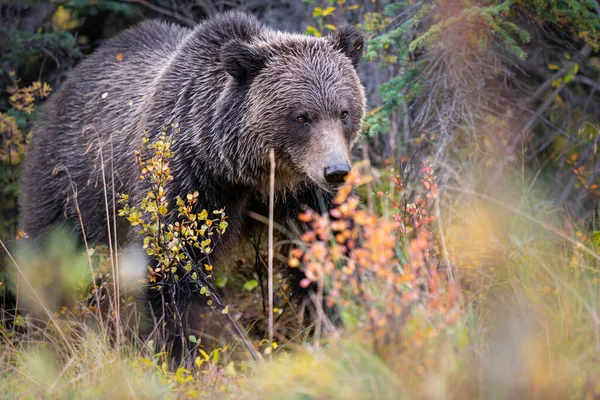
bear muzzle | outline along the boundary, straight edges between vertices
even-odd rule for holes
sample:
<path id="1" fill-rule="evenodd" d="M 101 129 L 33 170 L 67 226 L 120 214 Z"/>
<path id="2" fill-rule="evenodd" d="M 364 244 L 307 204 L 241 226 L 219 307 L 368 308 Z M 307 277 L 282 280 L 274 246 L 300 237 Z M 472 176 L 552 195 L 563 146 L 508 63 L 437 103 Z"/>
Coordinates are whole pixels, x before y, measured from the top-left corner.
<path id="1" fill-rule="evenodd" d="M 324 168 L 324 177 L 327 183 L 333 186 L 338 186 L 344 183 L 344 179 L 350 171 L 351 167 L 349 163 L 344 162 L 342 163 L 334 163 L 329 165 Z"/>

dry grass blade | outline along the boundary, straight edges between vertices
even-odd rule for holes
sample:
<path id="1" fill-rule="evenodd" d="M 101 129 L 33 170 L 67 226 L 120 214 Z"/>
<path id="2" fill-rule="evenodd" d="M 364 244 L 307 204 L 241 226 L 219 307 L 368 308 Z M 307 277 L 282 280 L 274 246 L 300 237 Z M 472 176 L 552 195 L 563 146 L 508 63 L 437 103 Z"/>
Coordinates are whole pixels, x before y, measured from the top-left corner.
<path id="1" fill-rule="evenodd" d="M 270 149 L 269 155 L 270 161 L 270 185 L 269 208 L 268 240 L 268 330 L 269 346 L 273 343 L 274 318 L 273 313 L 274 304 L 273 299 L 273 267 L 274 249 L 273 245 L 274 209 L 275 183 L 275 157 L 274 150 Z M 273 352 L 269 352 L 270 355 Z"/>
<path id="2" fill-rule="evenodd" d="M 103 157 L 102 146 L 99 137 L 98 139 L 99 147 L 98 151 L 100 159 L 101 172 L 102 176 L 103 190 L 105 205 L 106 220 L 108 237 L 108 245 L 112 270 L 112 275 L 114 278 L 113 284 L 115 293 L 112 306 L 115 313 L 115 328 L 117 349 L 120 347 L 122 336 L 122 331 L 120 322 L 121 316 L 120 310 L 119 295 L 120 291 L 118 279 L 119 273 L 116 254 L 117 253 L 116 242 L 116 238 L 111 230 L 111 224 L 110 205 L 107 192 L 108 184 L 107 184 L 104 164 L 105 162 Z M 114 175 L 113 177 L 113 185 L 114 183 Z M 114 202 L 112 206 L 114 208 Z"/>
<path id="3" fill-rule="evenodd" d="M 442 246 L 444 261 L 446 265 L 448 277 L 449 280 L 452 285 L 456 284 L 452 267 L 448 254 L 448 253 L 444 231 L 444 229 L 439 202 L 440 202 L 440 198 L 435 201 L 435 208 L 437 224 L 438 224 L 440 238 Z"/>

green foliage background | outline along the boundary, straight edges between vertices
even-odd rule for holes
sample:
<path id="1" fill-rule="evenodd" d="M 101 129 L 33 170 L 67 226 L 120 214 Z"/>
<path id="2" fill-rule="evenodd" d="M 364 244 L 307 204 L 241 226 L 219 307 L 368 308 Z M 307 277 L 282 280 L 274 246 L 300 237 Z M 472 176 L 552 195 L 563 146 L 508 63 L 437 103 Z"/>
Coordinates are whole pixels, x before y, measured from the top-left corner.
<path id="1" fill-rule="evenodd" d="M 588 154 L 587 145 L 595 144 L 595 136 L 585 139 L 576 136 L 584 123 L 596 123 L 598 108 L 599 44 L 600 26 L 598 2 L 593 0 L 477 1 L 434 0 L 410 1 L 260 1 L 250 7 L 243 3 L 196 2 L 76 0 L 68 1 L 30 0 L 0 3 L 0 54 L 0 113 L 15 118 L 21 135 L 13 138 L 4 127 L 0 137 L 0 150 L 19 145 L 18 156 L 22 156 L 23 143 L 35 122 L 36 111 L 16 110 L 9 101 L 11 86 L 25 87 L 36 81 L 48 83 L 53 89 L 58 88 L 71 68 L 106 39 L 146 18 L 159 18 L 190 25 L 216 12 L 236 9 L 254 13 L 268 23 L 276 19 L 279 28 L 304 29 L 311 34 L 326 34 L 342 23 L 359 23 L 368 38 L 362 74 L 369 96 L 370 112 L 366 120 L 365 139 L 369 141 L 371 161 L 381 166 L 392 152 L 399 156 L 414 156 L 415 146 L 421 148 L 424 141 L 431 145 L 426 154 L 451 154 L 445 149 L 453 143 L 463 146 L 465 139 L 477 144 L 480 138 L 474 120 L 505 117 L 508 107 L 516 118 L 528 119 L 549 90 L 535 91 L 550 82 L 552 88 L 563 86 L 556 94 L 564 101 L 552 103 L 525 126 L 532 136 L 527 144 L 530 164 L 534 166 L 541 158 L 546 165 L 548 152 L 557 141 L 567 141 L 561 148 L 562 160 L 553 153 L 555 170 L 546 172 L 558 180 L 564 180 L 564 158 L 575 152 Z M 15 235 L 20 160 L 13 157 L 0 163 L 0 216 L 0 235 L 6 238 Z M 446 37 L 465 40 L 468 44 L 459 50 L 472 61 L 466 67 L 449 58 Z M 501 91 L 489 85 L 489 79 L 504 80 L 511 89 Z M 473 100 L 468 85 L 489 95 Z M 304 15 L 304 21 L 280 18 L 284 14 Z M 572 211 L 578 215 L 591 210 L 573 204 Z M 528 101 L 505 100 L 503 104 L 492 98 L 511 99 L 528 96 Z M 468 93 L 449 108 L 457 92 Z M 563 206 L 570 194 L 557 193 Z M 518 136 L 520 127 L 513 127 L 509 135 Z M 461 74 L 462 82 L 452 82 L 452 76 Z M 566 192 L 573 193 L 574 185 L 567 182 Z M 452 140 L 440 140 L 442 134 L 450 135 Z M 445 81 L 443 91 L 434 82 Z M 557 126 L 562 134 L 554 138 Z M 430 140 L 437 136 L 437 144 Z"/>

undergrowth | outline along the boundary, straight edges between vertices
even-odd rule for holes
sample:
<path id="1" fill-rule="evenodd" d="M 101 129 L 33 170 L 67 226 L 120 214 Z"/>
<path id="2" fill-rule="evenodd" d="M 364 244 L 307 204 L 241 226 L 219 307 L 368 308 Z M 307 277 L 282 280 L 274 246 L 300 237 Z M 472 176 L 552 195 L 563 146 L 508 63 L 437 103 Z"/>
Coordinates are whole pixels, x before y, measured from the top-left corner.
<path id="1" fill-rule="evenodd" d="M 188 296 L 206 296 L 219 304 L 212 313 L 228 314 L 235 323 L 248 320 L 244 314 L 260 315 L 257 326 L 267 319 L 258 302 L 240 303 L 243 297 L 221 298 L 214 284 L 209 248 L 219 235 L 227 235 L 225 215 L 221 209 L 211 218 L 206 210 L 195 210 L 195 193 L 176 199 L 173 207 L 166 200 L 169 177 L 170 146 L 177 130 L 168 135 L 165 131 L 154 144 L 146 144 L 150 157 L 139 157 L 141 176 L 150 186 L 138 208 L 123 194 L 121 218 L 127 218 L 141 235 L 146 253 L 156 261 L 131 281 L 130 271 L 141 269 L 123 254 L 117 257 L 105 248 L 82 249 L 64 232 L 58 232 L 33 253 L 24 242 L 11 257 L 19 302 L 16 316 L 3 312 L 0 353 L 2 392 L 13 398 L 159 398 L 228 397 L 257 398 L 460 398 L 480 396 L 503 397 L 577 397 L 598 394 L 597 368 L 600 349 L 598 307 L 598 235 L 589 235 L 557 210 L 541 207 L 534 191 L 519 196 L 519 187 L 506 188 L 504 198 L 490 198 L 457 188 L 439 186 L 433 169 L 426 165 L 418 168 L 405 164 L 382 180 L 355 169 L 335 198 L 336 207 L 326 216 L 309 209 L 298 217 L 304 232 L 288 254 L 288 265 L 306 273 L 301 287 L 316 287 L 308 301 L 315 310 L 312 321 L 297 322 L 304 315 L 295 303 L 274 311 L 279 318 L 276 330 L 289 332 L 270 345 L 261 329 L 240 325 L 237 334 L 223 331 L 214 341 L 204 341 L 192 334 L 183 338 L 193 353 L 193 362 L 182 364 L 171 356 L 160 333 L 175 310 L 155 320 L 152 330 L 141 329 L 140 288 L 165 291 L 164 302 L 170 303 L 170 291 L 186 280 L 195 286 Z M 350 189 L 362 192 L 368 183 L 375 190 L 370 195 L 380 211 L 371 214 Z M 444 198 L 451 196 L 469 206 L 464 209 L 446 209 Z M 223 288 L 246 278 L 233 274 Z M 120 293 L 111 270 L 120 271 Z M 242 284 L 248 293 L 258 286 Z"/>

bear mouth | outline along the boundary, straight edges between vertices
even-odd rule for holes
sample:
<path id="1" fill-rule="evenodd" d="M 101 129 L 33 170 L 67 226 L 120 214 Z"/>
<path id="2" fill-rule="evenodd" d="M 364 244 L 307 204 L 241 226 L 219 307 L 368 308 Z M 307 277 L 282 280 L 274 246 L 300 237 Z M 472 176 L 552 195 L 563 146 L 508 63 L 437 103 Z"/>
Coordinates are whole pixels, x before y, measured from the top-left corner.
<path id="1" fill-rule="evenodd" d="M 329 183 L 326 185 L 328 189 L 334 193 L 336 193 L 341 187 L 345 185 L 345 182 L 340 182 L 342 183 L 330 184 Z"/>
<path id="2" fill-rule="evenodd" d="M 332 184 L 333 183 L 322 182 L 312 179 L 311 180 L 315 183 L 316 183 L 318 187 L 327 192 L 331 194 L 336 194 L 339 189 L 346 183 L 343 183 L 345 182 Z"/>

